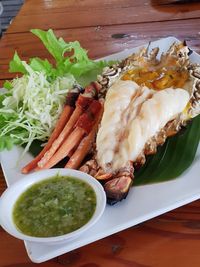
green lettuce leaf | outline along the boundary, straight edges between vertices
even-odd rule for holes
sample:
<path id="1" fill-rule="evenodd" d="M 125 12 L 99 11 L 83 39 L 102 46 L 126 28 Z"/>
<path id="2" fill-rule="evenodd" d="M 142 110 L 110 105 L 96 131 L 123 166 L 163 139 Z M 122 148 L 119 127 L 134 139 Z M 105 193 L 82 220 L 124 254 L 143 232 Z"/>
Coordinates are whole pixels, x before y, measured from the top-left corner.
<path id="1" fill-rule="evenodd" d="M 10 63 L 9 70 L 11 72 L 18 72 L 24 74 L 29 74 L 33 71 L 43 72 L 43 73 L 47 74 L 49 82 L 53 80 L 60 76 L 64 76 L 68 73 L 73 75 L 76 80 L 83 86 L 85 86 L 92 81 L 96 80 L 98 74 L 100 74 L 105 66 L 113 64 L 113 62 L 99 61 L 95 61 L 88 58 L 87 51 L 82 47 L 78 41 L 70 42 L 66 42 L 61 38 L 57 38 L 52 30 L 45 31 L 38 29 L 34 29 L 30 31 L 39 38 L 42 42 L 45 47 L 52 56 L 55 62 L 52 64 L 46 59 L 41 59 L 37 57 L 31 58 L 28 62 L 22 61 L 16 51 L 13 58 Z M 10 84 L 5 84 L 6 88 L 8 88 Z"/>
<path id="2" fill-rule="evenodd" d="M 31 68 L 35 71 L 39 71 L 41 72 L 43 71 L 44 73 L 48 73 L 52 72 L 53 68 L 52 64 L 47 60 L 48 59 L 43 60 L 37 57 L 30 59 L 30 64 L 29 64 Z"/>
<path id="3" fill-rule="evenodd" d="M 13 59 L 10 61 L 9 66 L 9 72 L 19 72 L 25 74 L 27 74 L 27 71 L 23 64 L 23 62 L 18 55 L 18 54 L 15 50 L 15 53 Z"/>
<path id="4" fill-rule="evenodd" d="M 102 70 L 104 67 L 109 65 L 109 63 L 105 61 L 94 61 L 88 58 L 87 51 L 82 47 L 78 41 L 70 42 L 66 42 L 61 38 L 57 38 L 52 30 L 45 31 L 37 29 L 33 29 L 31 32 L 40 38 L 46 48 L 55 60 L 55 66 L 54 75 L 61 76 L 67 73 L 74 75 L 75 79 L 79 79 L 82 81 L 84 80 L 83 75 L 90 75 L 90 81 L 86 76 L 86 81 L 84 81 L 82 85 L 89 81 L 90 82 L 96 79 L 96 75 L 102 72 Z M 88 73 L 91 71 L 93 75 Z"/>
<path id="5" fill-rule="evenodd" d="M 55 58 L 56 62 L 58 63 L 61 61 L 63 61 L 63 54 L 66 48 L 66 44 L 67 45 L 63 39 L 61 38 L 57 39 L 55 35 L 54 34 L 52 29 L 47 30 L 49 31 L 45 31 L 38 29 L 32 29 L 31 32 L 39 38 L 42 42 L 51 55 Z"/>
<path id="6" fill-rule="evenodd" d="M 3 85 L 4 88 L 8 90 L 12 89 L 13 87 L 11 82 L 9 81 L 5 81 Z"/>

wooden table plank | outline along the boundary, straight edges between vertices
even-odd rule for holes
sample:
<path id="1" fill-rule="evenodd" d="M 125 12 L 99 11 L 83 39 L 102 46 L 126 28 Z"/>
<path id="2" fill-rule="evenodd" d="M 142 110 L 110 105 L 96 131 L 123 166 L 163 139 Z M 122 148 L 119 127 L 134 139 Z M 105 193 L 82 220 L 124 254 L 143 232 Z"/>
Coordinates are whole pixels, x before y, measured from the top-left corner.
<path id="1" fill-rule="evenodd" d="M 27 1 L 20 11 L 19 16 L 16 17 L 8 30 L 8 33 L 25 32 L 29 31 L 32 28 L 40 28 L 47 29 L 51 28 L 56 29 L 60 29 L 79 28 L 91 26 L 118 25 L 144 22 L 176 20 L 183 19 L 196 18 L 200 18 L 200 3 L 192 3 L 170 4 L 171 1 L 167 1 L 168 4 L 164 4 L 160 1 L 145 0 L 141 1 L 131 0 L 109 0 L 111 1 L 104 0 L 100 1 L 86 0 L 73 1 L 73 0 L 63 1 L 65 0 L 48 1 L 36 0 L 33 5 L 32 1 Z"/>
<path id="2" fill-rule="evenodd" d="M 98 27 L 90 27 L 79 29 L 75 29 L 55 30 L 56 36 L 60 36 L 69 41 L 79 40 L 82 46 L 89 50 L 89 57 L 96 58 L 104 56 L 130 48 L 144 44 L 151 41 L 169 36 L 175 36 L 181 40 L 187 39 L 189 47 L 200 53 L 200 45 L 199 41 L 200 33 L 199 31 L 200 19 L 192 19 L 186 20 L 157 22 L 151 23 L 130 24 Z M 25 60 L 27 60 L 31 57 L 38 56 L 44 58 L 50 58 L 49 54 L 43 46 L 37 37 L 30 33 L 18 33 L 16 34 L 6 34 L 2 39 L 0 43 L 0 79 L 7 79 L 12 78 L 15 74 L 8 73 L 8 65 L 10 60 L 11 60 L 15 50 L 17 50 L 20 56 Z M 124 38 L 115 38 L 119 34 L 123 34 Z M 177 27 L 179 30 L 177 33 Z"/>

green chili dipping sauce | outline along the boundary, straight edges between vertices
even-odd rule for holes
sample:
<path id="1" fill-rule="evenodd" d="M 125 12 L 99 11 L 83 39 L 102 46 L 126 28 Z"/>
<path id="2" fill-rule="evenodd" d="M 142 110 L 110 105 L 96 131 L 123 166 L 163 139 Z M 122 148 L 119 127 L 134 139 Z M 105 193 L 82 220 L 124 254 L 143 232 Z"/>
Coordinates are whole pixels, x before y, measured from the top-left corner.
<path id="1" fill-rule="evenodd" d="M 66 234 L 78 229 L 89 221 L 94 213 L 96 206 L 96 196 L 94 191 L 89 184 L 73 177 L 61 176 L 56 176 L 35 184 L 26 190 L 18 199 L 15 204 L 13 211 L 13 216 L 14 222 L 19 230 L 26 235 L 37 237 L 51 237 Z"/>

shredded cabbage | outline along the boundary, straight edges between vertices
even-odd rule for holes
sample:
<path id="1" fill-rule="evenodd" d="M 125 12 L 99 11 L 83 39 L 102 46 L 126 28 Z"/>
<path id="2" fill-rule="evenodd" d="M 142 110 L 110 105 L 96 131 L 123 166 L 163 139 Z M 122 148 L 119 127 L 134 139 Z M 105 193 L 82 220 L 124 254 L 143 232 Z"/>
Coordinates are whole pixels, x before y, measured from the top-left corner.
<path id="1" fill-rule="evenodd" d="M 49 82 L 46 73 L 34 71 L 24 62 L 23 63 L 28 71 L 28 74 L 24 75 L 20 78 L 16 78 L 11 82 L 12 86 L 11 94 L 8 90 L 6 98 L 2 102 L 2 106 L 0 109 L 0 113 L 4 115 L 5 126 L 1 127 L 0 135 L 0 139 L 8 135 L 16 141 L 14 143 L 20 144 L 27 143 L 26 152 L 34 139 L 45 141 L 50 135 L 63 108 L 67 93 L 73 86 L 75 82 L 73 75 L 69 74 L 62 77 L 57 77 L 53 82 Z"/>

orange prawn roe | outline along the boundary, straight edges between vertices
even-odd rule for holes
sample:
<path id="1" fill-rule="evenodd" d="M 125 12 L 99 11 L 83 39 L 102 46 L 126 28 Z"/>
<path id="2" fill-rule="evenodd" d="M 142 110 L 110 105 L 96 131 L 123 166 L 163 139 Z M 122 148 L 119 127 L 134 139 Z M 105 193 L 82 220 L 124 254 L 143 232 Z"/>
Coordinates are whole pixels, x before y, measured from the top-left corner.
<path id="1" fill-rule="evenodd" d="M 131 80 L 135 81 L 138 85 L 144 85 L 148 87 L 149 88 L 156 90 L 160 90 L 171 87 L 178 88 L 179 88 L 183 87 L 186 81 L 188 80 L 189 76 L 188 72 L 186 70 L 182 70 L 170 69 L 162 68 L 155 70 L 149 70 L 145 68 L 139 68 L 137 69 L 129 70 L 123 75 L 122 80 Z"/>

